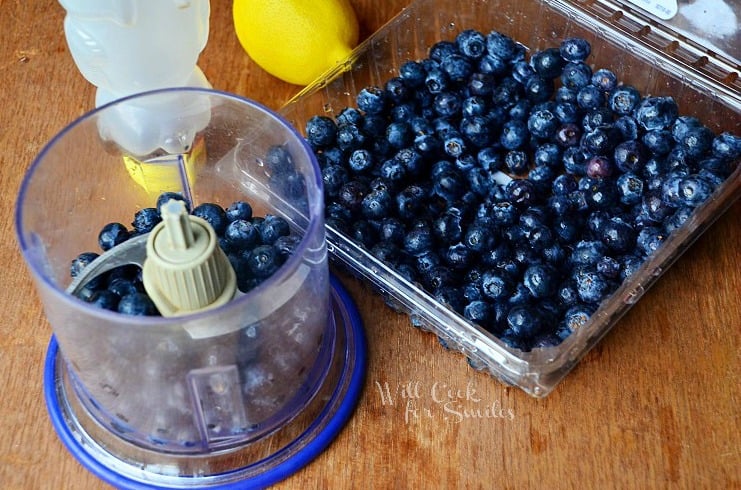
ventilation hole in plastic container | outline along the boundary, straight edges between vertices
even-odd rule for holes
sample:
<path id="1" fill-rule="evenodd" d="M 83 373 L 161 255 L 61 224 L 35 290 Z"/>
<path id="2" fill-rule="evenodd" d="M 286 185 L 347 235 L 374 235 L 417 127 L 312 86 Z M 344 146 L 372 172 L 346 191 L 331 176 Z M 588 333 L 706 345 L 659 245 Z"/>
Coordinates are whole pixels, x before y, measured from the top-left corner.
<path id="1" fill-rule="evenodd" d="M 626 293 L 625 297 L 623 299 L 623 303 L 630 305 L 634 304 L 641 298 L 645 291 L 643 287 L 639 285 L 634 289 Z"/>

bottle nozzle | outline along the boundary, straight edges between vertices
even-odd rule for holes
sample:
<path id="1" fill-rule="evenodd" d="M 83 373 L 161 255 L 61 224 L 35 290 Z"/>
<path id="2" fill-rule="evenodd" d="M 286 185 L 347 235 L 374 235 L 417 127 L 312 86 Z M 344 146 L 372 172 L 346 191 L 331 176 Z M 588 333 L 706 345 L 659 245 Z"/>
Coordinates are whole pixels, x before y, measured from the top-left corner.
<path id="1" fill-rule="evenodd" d="M 191 313 L 223 304 L 230 300 L 236 292 L 236 275 L 228 259 L 219 246 L 217 236 L 210 224 L 204 220 L 188 214 L 186 207 L 182 201 L 171 199 L 161 206 L 162 221 L 152 231 L 147 242 L 147 258 L 143 267 L 143 280 L 145 288 L 163 316 L 173 316 Z"/>

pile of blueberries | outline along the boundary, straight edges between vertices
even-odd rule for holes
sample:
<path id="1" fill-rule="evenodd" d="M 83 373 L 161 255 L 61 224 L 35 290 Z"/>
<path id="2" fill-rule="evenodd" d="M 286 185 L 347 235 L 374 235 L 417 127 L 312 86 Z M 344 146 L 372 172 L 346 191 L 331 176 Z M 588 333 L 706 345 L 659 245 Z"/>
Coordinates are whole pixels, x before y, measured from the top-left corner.
<path id="1" fill-rule="evenodd" d="M 275 272 L 294 251 L 301 237 L 292 230 L 285 219 L 276 215 L 254 216 L 252 207 L 247 201 L 236 201 L 226 208 L 214 203 L 203 203 L 191 209 L 190 203 L 179 193 L 167 192 L 159 195 L 155 207 L 142 208 L 135 213 L 131 229 L 118 222 L 106 224 L 99 232 L 98 243 L 103 253 L 133 237 L 150 232 L 161 220 L 160 210 L 162 205 L 170 199 L 182 200 L 191 214 L 205 220 L 212 226 L 218 237 L 220 247 L 224 250 L 237 276 L 237 288 L 245 293 L 256 287 Z M 144 289 L 140 266 L 130 265 L 115 268 L 92 279 L 79 293 L 79 297 L 95 306 L 129 315 L 160 315 L 156 307 Z M 83 252 L 72 261 L 70 271 L 72 278 L 76 277 L 83 269 L 100 255 L 96 252 Z"/>
<path id="2" fill-rule="evenodd" d="M 586 62 L 592 48 L 585 39 L 570 38 L 553 47 L 529 55 L 525 47 L 502 33 L 464 30 L 453 40 L 433 44 L 426 59 L 406 62 L 383 86 L 368 86 L 357 94 L 355 107 L 346 107 L 333 118 L 319 114 L 308 119 L 304 133 L 321 166 L 325 193 L 327 223 L 356 242 L 412 282 L 421 285 L 439 301 L 516 348 L 524 350 L 556 345 L 587 322 L 598 306 L 657 249 L 734 170 L 741 151 L 741 137 L 726 133 L 717 135 L 696 118 L 681 115 L 673 97 L 643 96 L 609 69 L 594 69 Z"/>

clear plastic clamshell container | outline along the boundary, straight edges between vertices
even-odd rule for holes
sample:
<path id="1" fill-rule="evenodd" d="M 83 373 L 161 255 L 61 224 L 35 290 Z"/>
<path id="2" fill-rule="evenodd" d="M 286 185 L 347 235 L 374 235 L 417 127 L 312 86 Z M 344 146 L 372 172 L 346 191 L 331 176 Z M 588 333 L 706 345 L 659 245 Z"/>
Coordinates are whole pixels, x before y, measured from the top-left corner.
<path id="1" fill-rule="evenodd" d="M 634 86 L 642 95 L 671 96 L 677 101 L 680 115 L 695 116 L 716 133 L 726 132 L 741 135 L 741 82 L 738 63 L 731 58 L 682 36 L 668 24 L 661 23 L 637 9 L 627 9 L 615 2 L 592 0 L 566 2 L 558 0 L 473 0 L 466 2 L 447 0 L 420 0 L 413 3 L 356 49 L 347 62 L 305 89 L 281 109 L 281 113 L 301 131 L 313 114 L 334 117 L 347 106 L 357 107 L 355 96 L 365 87 L 373 85 L 382 87 L 388 79 L 399 74 L 399 68 L 405 61 L 427 59 L 429 47 L 439 40 L 454 40 L 457 33 L 467 29 L 476 29 L 485 34 L 495 30 L 505 34 L 527 47 L 530 53 L 549 47 L 558 47 L 564 38 L 583 37 L 591 43 L 592 52 L 587 61 L 594 69 L 607 68 L 615 72 L 622 83 Z M 680 229 L 675 230 L 657 251 L 607 299 L 603 301 L 588 323 L 579 328 L 557 346 L 533 349 L 526 352 L 508 346 L 495 336 L 436 301 L 432 295 L 404 278 L 351 239 L 329 226 L 327 238 L 331 255 L 337 263 L 373 286 L 392 307 L 409 315 L 412 323 L 439 336 L 442 343 L 466 356 L 472 366 L 520 388 L 536 398 L 546 396 L 594 345 L 617 323 L 620 318 L 717 217 L 741 195 L 740 168 L 736 161 L 735 170 L 706 202 L 698 207 Z"/>

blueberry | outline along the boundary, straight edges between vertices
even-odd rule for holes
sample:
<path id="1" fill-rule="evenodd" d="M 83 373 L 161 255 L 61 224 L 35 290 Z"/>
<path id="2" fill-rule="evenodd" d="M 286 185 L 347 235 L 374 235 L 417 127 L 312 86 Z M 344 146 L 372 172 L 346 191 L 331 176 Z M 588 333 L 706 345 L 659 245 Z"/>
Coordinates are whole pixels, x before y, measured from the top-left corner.
<path id="1" fill-rule="evenodd" d="M 515 335 L 521 338 L 531 338 L 539 334 L 542 327 L 542 323 L 540 315 L 534 308 L 519 305 L 514 307 L 508 312 L 506 320 L 509 328 Z"/>
<path id="2" fill-rule="evenodd" d="M 616 182 L 620 196 L 620 200 L 623 204 L 632 205 L 640 202 L 643 193 L 644 185 L 643 181 L 635 174 L 630 172 L 627 172 L 622 174 L 618 177 Z"/>
<path id="3" fill-rule="evenodd" d="M 115 246 L 125 242 L 130 237 L 130 233 L 123 224 L 116 222 L 105 224 L 99 233 L 98 238 L 98 244 L 103 251 L 109 250 Z"/>
<path id="4" fill-rule="evenodd" d="M 635 244 L 636 234 L 634 228 L 629 224 L 619 220 L 611 219 L 606 222 L 600 229 L 600 236 L 603 243 L 611 250 L 618 253 L 623 253 L 628 252 L 634 248 Z"/>
<path id="5" fill-rule="evenodd" d="M 620 262 L 616 259 L 609 256 L 605 256 L 599 260 L 596 267 L 597 271 L 603 276 L 609 279 L 618 279 L 621 271 L 621 266 Z"/>
<path id="6" fill-rule="evenodd" d="M 280 216 L 271 214 L 267 214 L 257 228 L 262 244 L 273 244 L 279 237 L 290 235 L 290 226 L 286 219 Z"/>
<path id="7" fill-rule="evenodd" d="M 264 161 L 267 168 L 272 175 L 282 175 L 286 173 L 295 171 L 292 155 L 286 146 L 282 145 L 273 145 L 268 148 Z"/>
<path id="8" fill-rule="evenodd" d="M 596 155 L 607 155 L 615 148 L 619 141 L 619 132 L 612 126 L 591 129 L 582 135 L 581 146 L 584 151 L 591 156 Z"/>
<path id="9" fill-rule="evenodd" d="M 454 311 L 461 312 L 464 306 L 464 302 L 461 291 L 456 287 L 446 285 L 438 288 L 433 291 L 433 297 L 440 303 L 447 306 Z"/>
<path id="10" fill-rule="evenodd" d="M 495 235 L 486 227 L 480 224 L 475 223 L 470 226 L 467 229 L 462 242 L 470 249 L 476 252 L 481 253 L 492 249 L 496 242 Z"/>
<path id="11" fill-rule="evenodd" d="M 182 201 L 185 203 L 187 212 L 190 212 L 191 208 L 190 202 L 180 193 L 172 192 L 164 192 L 158 196 L 156 203 L 156 209 L 158 213 L 161 213 L 161 206 L 171 199 Z"/>
<path id="12" fill-rule="evenodd" d="M 664 241 L 666 237 L 661 229 L 647 226 L 640 230 L 636 239 L 636 243 L 638 250 L 646 256 L 652 255 L 661 245 Z"/>
<path id="13" fill-rule="evenodd" d="M 411 88 L 419 88 L 424 84 L 425 76 L 426 76 L 425 71 L 421 63 L 414 61 L 407 61 L 400 66 L 399 73 L 400 78 Z"/>
<path id="14" fill-rule="evenodd" d="M 506 185 L 506 192 L 509 200 L 514 204 L 521 207 L 525 207 L 537 201 L 537 194 L 535 186 L 529 179 L 515 179 Z"/>
<path id="15" fill-rule="evenodd" d="M 576 123 L 563 123 L 556 131 L 555 136 L 555 140 L 561 147 L 568 148 L 574 147 L 579 143 L 582 134 L 581 129 Z"/>
<path id="16" fill-rule="evenodd" d="M 439 196 L 449 202 L 453 202 L 462 196 L 466 190 L 466 181 L 459 171 L 444 171 L 433 180 L 433 191 L 435 195 Z"/>
<path id="17" fill-rule="evenodd" d="M 494 81 L 493 76 L 489 73 L 485 73 L 481 70 L 472 74 L 468 81 L 467 88 L 470 95 L 475 96 L 486 96 L 491 94 Z"/>
<path id="18" fill-rule="evenodd" d="M 366 136 L 358 126 L 353 124 L 343 124 L 338 127 L 337 142 L 339 148 L 344 151 L 351 151 L 363 147 L 366 141 Z"/>
<path id="19" fill-rule="evenodd" d="M 536 73 L 537 73 L 542 77 L 553 79 L 559 76 L 563 68 L 565 61 L 561 56 L 559 48 L 547 48 L 532 55 L 530 62 Z"/>
<path id="20" fill-rule="evenodd" d="M 401 221 L 393 217 L 387 217 L 382 219 L 380 229 L 379 228 L 380 239 L 390 243 L 397 244 L 397 245 L 402 243 L 404 238 L 405 230 L 404 226 Z"/>
<path id="21" fill-rule="evenodd" d="M 577 123 L 580 119 L 582 115 L 582 111 L 576 103 L 561 101 L 556 103 L 553 109 L 553 112 L 557 118 L 562 123 Z"/>
<path id="22" fill-rule="evenodd" d="M 558 120 L 555 114 L 548 110 L 534 110 L 527 119 L 527 127 L 531 134 L 537 138 L 544 139 L 549 139 L 555 134 L 560 125 Z"/>
<path id="23" fill-rule="evenodd" d="M 722 180 L 726 179 L 732 172 L 734 167 L 732 166 L 731 161 L 718 157 L 711 157 L 700 160 L 697 165 L 700 174 L 710 174 Z"/>
<path id="24" fill-rule="evenodd" d="M 269 277 L 275 273 L 281 264 L 281 256 L 277 249 L 271 245 L 259 245 L 245 253 L 244 257 L 248 268 L 254 277 L 262 279 Z"/>
<path id="25" fill-rule="evenodd" d="M 305 127 L 306 137 L 310 145 L 314 148 L 323 148 L 331 146 L 335 143 L 337 135 L 337 127 L 335 122 L 331 117 L 317 115 L 310 118 L 307 122 Z"/>
<path id="26" fill-rule="evenodd" d="M 225 240 L 237 249 L 247 249 L 255 246 L 260 240 L 260 234 L 256 226 L 250 221 L 239 219 L 233 221 L 226 227 L 225 234 Z"/>
<path id="27" fill-rule="evenodd" d="M 454 53 L 447 56 L 440 61 L 440 67 L 447 76 L 449 80 L 455 83 L 460 83 L 468 79 L 473 72 L 473 67 L 470 60 L 464 56 Z"/>
<path id="28" fill-rule="evenodd" d="M 572 62 L 578 62 L 583 61 L 591 54 L 591 46 L 589 42 L 582 38 L 572 37 L 563 40 L 560 45 L 559 50 L 561 57 L 566 60 Z"/>
<path id="29" fill-rule="evenodd" d="M 444 244 L 451 244 L 460 241 L 463 235 L 463 229 L 462 227 L 463 217 L 460 211 L 450 208 L 433 221 L 432 226 L 432 231 L 435 238 Z"/>
<path id="30" fill-rule="evenodd" d="M 487 48 L 487 40 L 481 32 L 471 29 L 467 29 L 459 33 L 456 37 L 455 41 L 459 52 L 469 58 L 476 59 L 484 55 Z"/>
<path id="31" fill-rule="evenodd" d="M 552 186 L 552 194 L 559 196 L 564 196 L 574 191 L 578 188 L 578 182 L 575 177 L 571 174 L 566 173 L 558 176 L 553 180 Z"/>
<path id="32" fill-rule="evenodd" d="M 566 103 L 575 105 L 576 101 L 577 91 L 568 87 L 562 86 L 555 91 L 554 100 L 557 104 Z"/>
<path id="33" fill-rule="evenodd" d="M 514 150 L 519 149 L 527 143 L 529 132 L 526 122 L 519 120 L 511 120 L 503 125 L 500 137 L 500 143 L 506 150 Z"/>
<path id="34" fill-rule="evenodd" d="M 424 84 L 428 92 L 432 94 L 437 94 L 446 90 L 450 83 L 447 73 L 442 68 L 435 68 L 428 71 L 425 78 Z"/>
<path id="35" fill-rule="evenodd" d="M 392 158 L 402 164 L 405 170 L 405 175 L 416 176 L 422 172 L 425 163 L 421 154 L 411 147 L 400 149 Z"/>
<path id="36" fill-rule="evenodd" d="M 582 304 L 577 304 L 568 309 L 564 316 L 563 325 L 568 333 L 572 333 L 582 328 L 587 325 L 594 311 L 592 307 Z"/>
<path id="37" fill-rule="evenodd" d="M 120 296 L 108 290 L 99 290 L 92 293 L 92 295 L 86 300 L 95 307 L 113 311 L 117 311 Z"/>
<path id="38" fill-rule="evenodd" d="M 672 123 L 670 129 L 672 136 L 676 142 L 681 142 L 685 135 L 689 129 L 701 126 L 701 122 L 697 117 L 682 115 L 676 118 Z"/>
<path id="39" fill-rule="evenodd" d="M 331 164 L 324 167 L 321 171 L 322 178 L 325 194 L 330 197 L 337 197 L 345 184 L 347 184 L 349 180 L 349 176 L 347 171 L 344 166 Z M 251 209 L 249 214 L 251 215 Z"/>
<path id="40" fill-rule="evenodd" d="M 137 233 L 142 234 L 151 232 L 154 227 L 161 221 L 161 217 L 156 208 L 148 207 L 138 210 L 135 214 L 132 223 L 133 230 Z"/>
<path id="41" fill-rule="evenodd" d="M 396 211 L 399 217 L 406 220 L 418 217 L 418 213 L 424 208 L 424 202 L 423 200 L 426 196 L 426 192 L 420 185 L 410 185 L 396 195 Z"/>
<path id="42" fill-rule="evenodd" d="M 511 38 L 501 33 L 492 30 L 487 36 L 486 41 L 486 45 L 488 53 L 496 56 L 506 61 L 512 60 L 516 58 L 519 50 L 516 42 Z"/>
<path id="43" fill-rule="evenodd" d="M 481 288 L 484 296 L 493 300 L 503 300 L 509 297 L 513 286 L 508 277 L 500 272 L 493 270 L 485 272 L 482 276 L 481 281 Z"/>
<path id="44" fill-rule="evenodd" d="M 367 194 L 363 199 L 360 209 L 364 217 L 368 219 L 379 219 L 388 215 L 392 204 L 392 198 L 387 190 L 374 190 Z"/>
<path id="45" fill-rule="evenodd" d="M 429 59 L 439 63 L 444 59 L 451 55 L 458 54 L 458 47 L 454 42 L 446 40 L 442 40 L 435 43 L 431 46 L 428 53 Z"/>
<path id="46" fill-rule="evenodd" d="M 382 88 L 375 86 L 370 86 L 361 89 L 356 98 L 357 107 L 363 112 L 367 114 L 380 114 L 386 109 L 388 101 L 386 92 Z"/>
<path id="47" fill-rule="evenodd" d="M 403 78 L 399 76 L 393 77 L 386 81 L 384 88 L 388 97 L 393 104 L 399 105 L 408 99 L 410 92 L 409 87 Z"/>
<path id="48" fill-rule="evenodd" d="M 511 76 L 518 82 L 523 85 L 532 77 L 536 75 L 534 68 L 527 62 L 525 60 L 521 60 L 516 62 L 512 64 L 511 69 Z"/>
<path id="49" fill-rule="evenodd" d="M 70 276 L 73 278 L 77 277 L 89 264 L 99 257 L 99 254 L 94 252 L 83 252 L 73 259 L 70 266 Z"/>
<path id="50" fill-rule="evenodd" d="M 474 260 L 474 251 L 467 247 L 465 244 L 459 242 L 449 246 L 446 250 L 443 257 L 446 264 L 456 271 L 465 271 L 471 266 Z"/>
<path id="51" fill-rule="evenodd" d="M 485 75 L 490 75 L 497 76 L 502 75 L 507 72 L 509 66 L 507 61 L 500 57 L 499 56 L 488 53 L 478 60 L 478 68 L 479 72 Z"/>
<path id="52" fill-rule="evenodd" d="M 715 135 L 710 129 L 705 126 L 697 126 L 688 129 L 683 136 L 679 143 L 680 143 L 681 147 L 690 158 L 696 159 L 704 155 L 711 150 L 712 145 Z"/>
<path id="53" fill-rule="evenodd" d="M 715 157 L 725 160 L 731 161 L 737 159 L 741 154 L 741 136 L 737 136 L 726 132 L 715 137 L 711 145 L 712 153 Z"/>
<path id="54" fill-rule="evenodd" d="M 119 277 L 109 281 L 107 288 L 108 291 L 120 297 L 139 292 L 142 292 L 141 288 L 136 282 L 129 279 Z"/>
<path id="55" fill-rule="evenodd" d="M 491 101 L 494 106 L 504 109 L 509 109 L 519 100 L 523 97 L 523 86 L 509 75 L 498 82 L 500 83 L 493 89 L 492 94 Z"/>
<path id="56" fill-rule="evenodd" d="M 504 163 L 502 153 L 493 147 L 489 146 L 478 151 L 476 156 L 478 164 L 485 170 L 492 173 L 502 168 Z"/>
<path id="57" fill-rule="evenodd" d="M 570 257 L 570 263 L 577 265 L 594 265 L 606 254 L 607 250 L 605 246 L 601 242 L 593 240 L 582 240 L 576 243 Z M 601 226 L 600 228 L 597 232 L 601 233 Z"/>
<path id="58" fill-rule="evenodd" d="M 456 158 L 463 154 L 466 150 L 466 144 L 463 138 L 459 133 L 455 132 L 449 132 L 443 142 L 443 148 L 446 154 L 454 158 Z"/>
<path id="59" fill-rule="evenodd" d="M 349 210 L 354 211 L 359 210 L 361 204 L 363 199 L 369 190 L 366 184 L 359 180 L 351 180 L 345 183 L 340 189 L 338 194 L 337 201 Z"/>
<path id="60" fill-rule="evenodd" d="M 669 153 L 673 146 L 674 142 L 670 131 L 666 129 L 656 129 L 644 133 L 641 140 L 647 149 L 654 155 L 665 155 Z"/>
<path id="61" fill-rule="evenodd" d="M 649 153 L 641 142 L 637 140 L 629 140 L 620 143 L 615 147 L 613 155 L 615 163 L 620 170 L 624 172 L 639 172 L 649 159 Z"/>
<path id="62" fill-rule="evenodd" d="M 670 127 L 678 115 L 678 107 L 675 101 L 672 97 L 664 96 L 645 97 L 638 105 L 635 110 L 636 121 L 646 130 L 665 129 Z"/>
<path id="63" fill-rule="evenodd" d="M 570 89 L 577 90 L 589 84 L 592 76 L 592 71 L 589 66 L 582 62 L 568 62 L 564 67 L 560 78 L 562 85 Z"/>
<path id="64" fill-rule="evenodd" d="M 616 88 L 618 84 L 618 80 L 616 74 L 612 71 L 608 69 L 604 68 L 600 68 L 592 75 L 591 83 L 602 91 L 608 93 L 612 91 Z"/>
<path id="65" fill-rule="evenodd" d="M 631 115 L 641 100 L 640 92 L 636 88 L 629 85 L 621 85 L 611 92 L 608 98 L 608 105 L 613 112 L 620 115 Z"/>
<path id="66" fill-rule="evenodd" d="M 417 256 L 429 251 L 433 245 L 433 236 L 429 228 L 420 228 L 411 229 L 404 238 L 403 245 L 405 250 L 412 255 Z"/>
<path id="67" fill-rule="evenodd" d="M 336 117 L 336 123 L 338 126 L 344 124 L 348 124 L 361 125 L 364 119 L 364 115 L 357 108 L 351 107 L 345 107 L 340 111 Z"/>
<path id="68" fill-rule="evenodd" d="M 695 174 L 685 177 L 680 181 L 678 186 L 679 198 L 682 204 L 693 207 L 700 205 L 708 199 L 714 190 L 712 185 L 705 179 Z"/>
<path id="69" fill-rule="evenodd" d="M 477 300 L 473 300 L 464 307 L 463 314 L 465 318 L 474 323 L 484 326 L 490 323 L 493 315 L 491 306 L 487 301 Z"/>
<path id="70" fill-rule="evenodd" d="M 682 206 L 675 211 L 664 223 L 664 231 L 669 234 L 678 229 L 682 227 L 692 214 L 695 208 L 688 206 Z"/>
<path id="71" fill-rule="evenodd" d="M 539 193 L 547 193 L 551 186 L 554 179 L 556 178 L 557 174 L 555 169 L 548 166 L 542 165 L 531 169 L 528 174 L 528 178 L 535 186 Z"/>
<path id="72" fill-rule="evenodd" d="M 644 215 L 649 220 L 657 223 L 661 222 L 673 212 L 675 206 L 669 204 L 656 192 L 644 192 L 642 200 L 640 213 Z"/>
<path id="73" fill-rule="evenodd" d="M 638 123 L 636 122 L 635 118 L 629 115 L 623 115 L 614 120 L 614 126 L 619 132 L 624 140 L 631 140 L 638 139 L 639 137 Z"/>
<path id="74" fill-rule="evenodd" d="M 580 176 L 586 175 L 587 163 L 588 159 L 583 149 L 575 146 L 566 148 L 562 155 L 562 162 L 564 170 L 569 174 Z"/>
<path id="75" fill-rule="evenodd" d="M 591 158 L 586 165 L 586 175 L 592 178 L 606 178 L 611 176 L 615 170 L 612 160 L 602 155 L 598 155 Z"/>
<path id="76" fill-rule="evenodd" d="M 208 222 L 212 227 L 217 235 L 221 235 L 224 233 L 229 222 L 224 209 L 220 205 L 213 203 L 204 203 L 194 208 L 191 214 Z"/>
<path id="77" fill-rule="evenodd" d="M 609 288 L 609 284 L 606 279 L 594 270 L 586 268 L 579 268 L 574 275 L 577 293 L 582 302 L 589 304 L 599 304 L 605 297 Z"/>
<path id="78" fill-rule="evenodd" d="M 385 116 L 378 114 L 366 114 L 361 125 L 358 125 L 361 131 L 366 137 L 371 139 L 373 145 L 375 143 L 374 138 L 379 141 L 384 141 L 380 138 L 386 134 L 388 121 Z"/>
<path id="79" fill-rule="evenodd" d="M 402 148 L 410 144 L 413 136 L 410 127 L 404 122 L 392 122 L 386 126 L 385 137 L 388 142 L 393 148 L 398 149 Z"/>
<path id="80" fill-rule="evenodd" d="M 301 242 L 302 238 L 296 234 L 289 234 L 277 238 L 273 244 L 274 248 L 279 252 L 280 261 L 284 261 L 293 254 Z"/>
<path id="81" fill-rule="evenodd" d="M 580 107 L 587 110 L 601 107 L 605 102 L 605 98 L 604 93 L 601 89 L 590 83 L 579 89 L 577 96 L 577 102 Z"/>
<path id="82" fill-rule="evenodd" d="M 139 292 L 135 292 L 121 297 L 117 306 L 117 311 L 122 314 L 138 316 L 155 316 L 159 314 L 156 307 L 147 294 Z"/>
<path id="83" fill-rule="evenodd" d="M 581 121 L 584 133 L 600 129 L 606 129 L 614 127 L 614 113 L 605 107 L 599 107 L 588 111 L 584 115 Z"/>
<path id="84" fill-rule="evenodd" d="M 527 268 L 524 273 L 523 279 L 523 283 L 530 293 L 534 298 L 545 298 L 551 296 L 556 290 L 558 278 L 555 268 L 549 265 L 540 264 L 536 264 Z"/>
<path id="85" fill-rule="evenodd" d="M 661 187 L 661 197 L 663 202 L 671 206 L 678 206 L 682 198 L 680 194 L 680 183 L 685 178 L 685 174 L 678 172 L 670 172 L 664 176 Z"/>
<path id="86" fill-rule="evenodd" d="M 487 119 L 483 116 L 467 116 L 461 121 L 460 128 L 461 135 L 469 142 L 476 147 L 481 148 L 487 147 L 493 138 L 493 135 Z"/>
<path id="87" fill-rule="evenodd" d="M 374 163 L 372 153 L 365 149 L 354 150 L 348 159 L 348 165 L 351 170 L 357 174 L 361 174 L 367 172 L 372 168 Z"/>
<path id="88" fill-rule="evenodd" d="M 554 168 L 560 167 L 562 160 L 562 151 L 561 147 L 554 143 L 544 143 L 537 146 L 533 155 L 533 164 L 536 166 L 546 166 Z"/>

